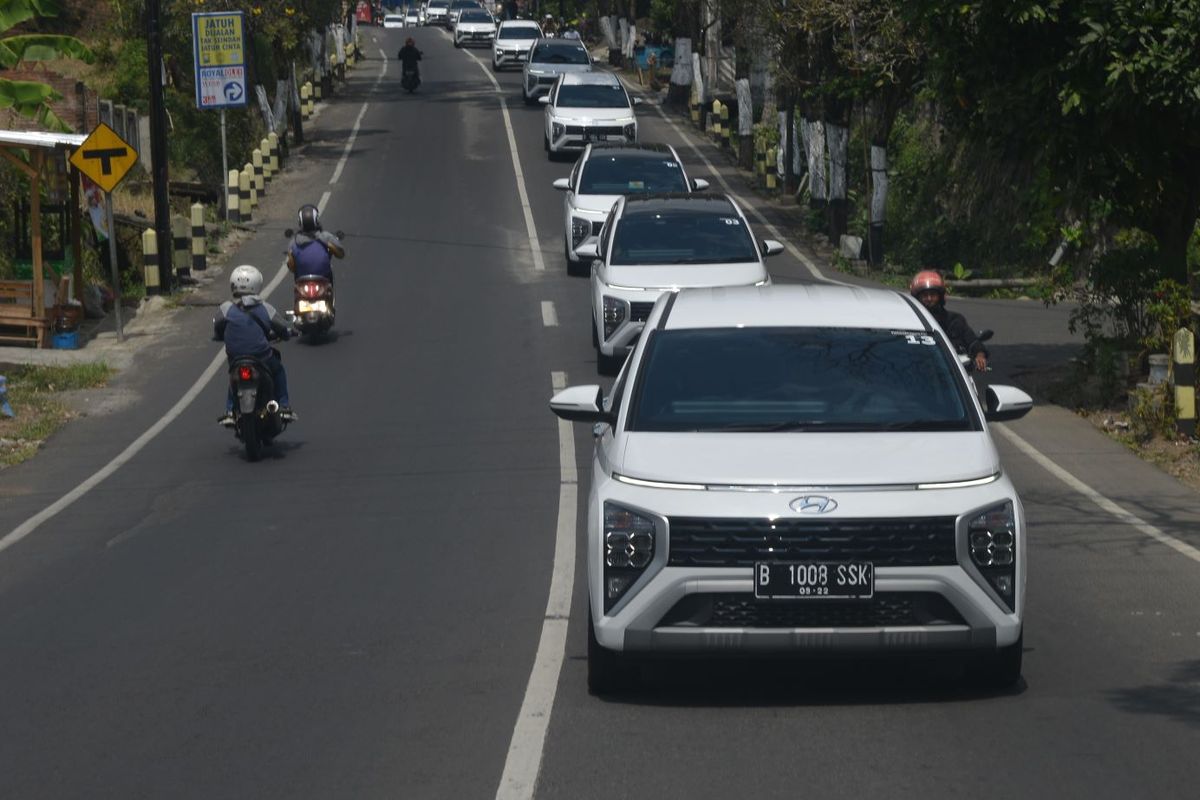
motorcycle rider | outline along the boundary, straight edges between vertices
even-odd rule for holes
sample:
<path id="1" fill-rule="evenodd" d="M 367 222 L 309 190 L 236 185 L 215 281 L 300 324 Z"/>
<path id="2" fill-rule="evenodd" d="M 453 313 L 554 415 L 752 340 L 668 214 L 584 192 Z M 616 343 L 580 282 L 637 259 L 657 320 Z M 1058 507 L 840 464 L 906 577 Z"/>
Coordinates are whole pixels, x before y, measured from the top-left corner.
<path id="1" fill-rule="evenodd" d="M 963 315 L 949 310 L 945 306 L 946 287 L 942 276 L 935 270 L 922 270 L 915 275 L 910 283 L 909 289 L 911 294 L 920 301 L 940 325 L 957 352 L 970 356 L 973 360 L 974 368 L 979 371 L 986 371 L 989 353 Z"/>
<path id="2" fill-rule="evenodd" d="M 290 328 L 274 308 L 259 296 L 263 283 L 263 277 L 260 271 L 252 265 L 244 264 L 235 268 L 230 275 L 230 283 L 233 300 L 223 302 L 214 321 L 214 339 L 224 342 L 227 357 L 230 363 L 238 357 L 251 356 L 261 361 L 270 371 L 274 379 L 275 399 L 279 404 L 282 418 L 293 422 L 299 417 L 291 410 L 286 375 L 279 352 L 269 344 L 272 339 L 286 340 L 291 334 Z M 226 413 L 217 420 L 220 425 L 230 426 L 234 424 L 233 413 L 235 394 L 231 384 L 227 396 Z"/>
<path id="3" fill-rule="evenodd" d="M 298 221 L 299 227 L 288 250 L 287 265 L 294 277 L 313 275 L 327 278 L 333 284 L 332 257 L 344 258 L 345 252 L 336 236 L 325 231 L 321 227 L 319 211 L 317 207 L 311 204 L 304 204 L 298 211 Z"/>
<path id="4" fill-rule="evenodd" d="M 416 48 L 414 39 L 411 37 L 407 37 L 404 45 L 399 51 L 397 57 L 401 64 L 403 73 L 410 70 L 416 72 L 418 80 L 420 76 L 420 69 L 418 63 L 422 58 L 422 51 Z"/>

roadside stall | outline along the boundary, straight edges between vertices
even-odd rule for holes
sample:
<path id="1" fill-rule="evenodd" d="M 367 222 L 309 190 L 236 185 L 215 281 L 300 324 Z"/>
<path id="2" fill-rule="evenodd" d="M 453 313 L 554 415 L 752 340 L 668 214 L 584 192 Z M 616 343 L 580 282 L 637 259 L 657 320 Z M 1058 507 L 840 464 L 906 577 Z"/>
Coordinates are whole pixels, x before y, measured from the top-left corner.
<path id="1" fill-rule="evenodd" d="M 57 286 L 60 279 L 71 276 L 77 300 L 82 298 L 83 283 L 80 220 L 79 174 L 68 162 L 69 154 L 84 142 L 86 135 L 6 130 L 0 132 L 0 155 L 29 178 L 28 227 L 24 225 L 24 207 L 17 211 L 19 240 L 26 243 L 29 251 L 29 275 L 0 281 L 0 345 L 18 343 L 47 347 L 54 314 L 55 297 L 47 293 L 45 282 L 48 278 Z M 57 174 L 63 175 L 69 188 L 69 196 L 64 213 L 60 213 L 62 253 L 49 275 L 43 237 L 43 209 L 41 198 L 43 186 Z M 27 229 L 29 237 L 26 241 L 21 233 Z M 19 263 L 20 253 L 15 253 Z"/>

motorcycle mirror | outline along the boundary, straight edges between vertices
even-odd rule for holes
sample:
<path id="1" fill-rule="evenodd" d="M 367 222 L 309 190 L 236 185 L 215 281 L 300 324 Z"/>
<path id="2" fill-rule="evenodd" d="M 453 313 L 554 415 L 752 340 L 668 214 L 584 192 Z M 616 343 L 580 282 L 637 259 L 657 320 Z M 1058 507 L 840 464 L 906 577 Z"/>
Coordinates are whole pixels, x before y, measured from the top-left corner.
<path id="1" fill-rule="evenodd" d="M 338 239 L 342 239 L 346 238 L 346 234 L 341 230 L 336 230 L 335 235 Z"/>
<path id="2" fill-rule="evenodd" d="M 285 238 L 289 238 L 293 237 L 294 233 L 293 229 L 287 228 L 284 232 Z"/>
<path id="3" fill-rule="evenodd" d="M 994 331 L 990 329 L 984 329 L 977 332 L 977 339 L 982 342 L 990 340 L 994 335 Z"/>

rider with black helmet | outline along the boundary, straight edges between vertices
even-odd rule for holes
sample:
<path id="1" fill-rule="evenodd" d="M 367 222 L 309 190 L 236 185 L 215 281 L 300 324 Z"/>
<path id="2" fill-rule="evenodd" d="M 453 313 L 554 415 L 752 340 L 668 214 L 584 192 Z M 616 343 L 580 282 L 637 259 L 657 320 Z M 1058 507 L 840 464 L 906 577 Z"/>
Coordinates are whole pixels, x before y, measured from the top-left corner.
<path id="1" fill-rule="evenodd" d="M 314 275 L 324 277 L 333 283 L 332 255 L 342 259 L 346 253 L 337 238 L 321 228 L 319 211 L 315 205 L 307 204 L 298 209 L 299 230 L 295 234 L 289 248 L 287 262 L 288 268 L 295 276 Z"/>

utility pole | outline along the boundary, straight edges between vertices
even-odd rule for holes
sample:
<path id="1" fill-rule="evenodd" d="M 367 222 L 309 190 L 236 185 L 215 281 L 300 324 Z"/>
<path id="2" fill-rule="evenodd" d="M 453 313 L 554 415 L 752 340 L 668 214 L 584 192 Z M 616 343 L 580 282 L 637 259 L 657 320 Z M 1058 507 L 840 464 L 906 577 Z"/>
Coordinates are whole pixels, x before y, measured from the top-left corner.
<path id="1" fill-rule="evenodd" d="M 149 70 L 149 98 L 150 140 L 154 209 L 154 226 L 160 255 L 160 283 L 159 292 L 169 293 L 173 283 L 172 243 L 173 235 L 171 227 L 168 188 L 168 160 L 166 140 L 166 117 L 164 96 L 160 6 L 161 0 L 146 0 L 146 24 Z"/>

